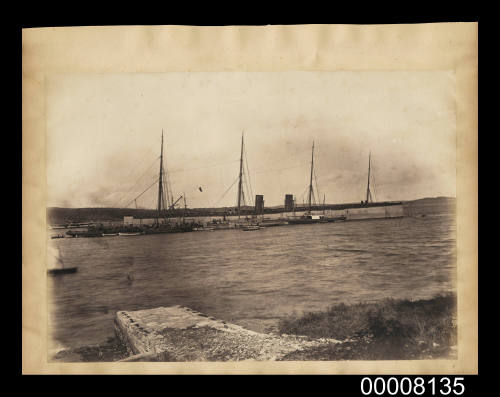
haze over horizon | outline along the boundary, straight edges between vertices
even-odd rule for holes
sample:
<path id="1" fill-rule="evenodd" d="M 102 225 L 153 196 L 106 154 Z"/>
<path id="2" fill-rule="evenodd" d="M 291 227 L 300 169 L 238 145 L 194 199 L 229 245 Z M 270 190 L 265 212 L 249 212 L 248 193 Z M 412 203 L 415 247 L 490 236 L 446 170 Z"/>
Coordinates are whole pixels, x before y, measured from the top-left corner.
<path id="1" fill-rule="evenodd" d="M 130 209 L 136 209 L 135 206 L 130 206 L 125 208 L 123 207 L 107 207 L 103 206 L 87 207 L 68 207 L 50 206 L 45 207 L 48 208 L 53 208 L 76 209 L 93 209 L 97 208 L 106 209 L 117 209 L 121 210 L 129 208 Z M 456 199 L 456 197 L 446 196 L 437 196 L 433 197 L 425 197 L 417 198 L 409 200 L 394 200 L 396 201 L 400 201 L 404 202 L 431 199 Z M 188 208 L 192 209 L 217 208 L 226 208 L 235 207 L 233 206 L 228 206 L 206 207 L 197 207 L 189 206 Z M 156 208 L 137 207 L 137 210 L 149 210 L 156 211 Z M 354 203 L 332 203 L 326 202 L 325 205 L 350 204 Z M 274 207 L 283 206 L 283 204 L 277 204 L 279 205 L 267 206 L 266 204 L 266 208 L 270 208 Z M 298 203 L 297 205 L 302 205 L 302 203 Z M 176 208 L 180 208 L 177 205 Z M 320 205 L 323 203 L 321 201 Z"/>
<path id="2" fill-rule="evenodd" d="M 185 193 L 190 208 L 235 206 L 238 183 L 228 190 L 238 176 L 241 135 L 243 129 L 252 194 L 263 194 L 266 206 L 283 205 L 285 193 L 295 195 L 298 203 L 302 202 L 309 183 L 312 140 L 315 140 L 315 171 L 320 202 L 335 203 L 359 202 L 365 198 L 368 162 L 368 154 L 371 149 L 375 199 L 379 201 L 412 200 L 427 197 L 456 197 L 456 170 L 455 79 L 452 71 L 345 71 L 339 72 L 215 72 L 192 73 L 54 75 L 47 77 L 46 100 L 47 122 L 47 206 L 75 208 L 92 207 L 136 207 L 132 200 L 158 179 L 161 132 L 165 134 L 165 159 L 175 199 Z M 153 187 L 136 200 L 138 207 L 155 208 L 158 189 Z"/>

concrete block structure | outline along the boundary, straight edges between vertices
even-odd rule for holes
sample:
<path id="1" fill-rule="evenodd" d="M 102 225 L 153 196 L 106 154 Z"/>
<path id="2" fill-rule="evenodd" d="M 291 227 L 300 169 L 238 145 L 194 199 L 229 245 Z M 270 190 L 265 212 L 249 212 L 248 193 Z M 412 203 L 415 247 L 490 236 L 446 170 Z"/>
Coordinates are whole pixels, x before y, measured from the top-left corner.
<path id="1" fill-rule="evenodd" d="M 255 213 L 258 214 L 262 214 L 264 209 L 264 196 L 262 195 L 256 195 L 255 198 Z"/>
<path id="2" fill-rule="evenodd" d="M 292 211 L 294 206 L 294 202 L 293 195 L 291 194 L 286 194 L 285 196 L 285 200 L 284 204 L 285 208 L 285 211 L 288 212 Z"/>
<path id="3" fill-rule="evenodd" d="M 267 334 L 259 333 L 225 321 L 216 319 L 186 307 L 178 306 L 171 306 L 135 311 L 120 311 L 116 313 L 115 322 L 115 334 L 126 347 L 131 356 L 121 361 L 208 361 L 277 360 L 283 358 L 289 353 L 310 348 L 329 345 L 343 342 L 333 339 L 313 339 L 302 336 Z"/>

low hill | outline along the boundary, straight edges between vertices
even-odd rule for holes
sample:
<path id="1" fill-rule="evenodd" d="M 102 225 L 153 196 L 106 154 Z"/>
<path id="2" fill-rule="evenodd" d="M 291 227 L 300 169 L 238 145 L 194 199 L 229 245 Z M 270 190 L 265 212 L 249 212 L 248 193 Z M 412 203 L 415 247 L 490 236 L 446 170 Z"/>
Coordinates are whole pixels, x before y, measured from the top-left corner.
<path id="1" fill-rule="evenodd" d="M 455 205 L 456 201 L 456 197 L 452 197 L 438 196 L 439 197 L 425 198 L 414 200 L 404 202 L 408 204 L 430 205 Z"/>

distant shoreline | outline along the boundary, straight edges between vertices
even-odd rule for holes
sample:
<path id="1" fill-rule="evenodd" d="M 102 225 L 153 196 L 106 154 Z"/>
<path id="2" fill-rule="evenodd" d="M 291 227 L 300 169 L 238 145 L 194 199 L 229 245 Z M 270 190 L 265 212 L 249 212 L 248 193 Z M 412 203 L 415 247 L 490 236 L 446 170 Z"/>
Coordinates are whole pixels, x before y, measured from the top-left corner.
<path id="1" fill-rule="evenodd" d="M 152 209 L 118 208 L 95 207 L 79 208 L 47 207 L 47 219 L 48 223 L 54 225 L 69 222 L 77 222 L 122 221 L 124 216 L 132 216 L 135 218 L 152 218 L 156 217 L 156 210 Z M 405 206 L 422 205 L 431 205 L 454 206 L 456 201 L 455 197 L 435 197 L 433 198 L 424 198 L 408 201 L 395 201 L 372 203 L 367 204 L 355 203 L 333 204 L 317 205 L 313 206 L 313 210 L 339 210 L 350 208 L 370 207 L 383 205 L 385 206 L 401 204 Z M 187 217 L 200 216 L 213 216 L 236 215 L 235 207 L 220 207 L 218 208 L 188 208 L 184 214 L 184 209 L 175 209 L 169 212 L 169 217 L 182 217 L 185 213 Z M 284 211 L 284 206 L 264 207 L 264 214 L 280 213 Z M 250 206 L 244 206 L 241 211 L 241 215 L 246 216 L 254 215 L 254 208 Z M 296 208 L 297 212 L 306 210 L 307 208 L 299 204 Z"/>

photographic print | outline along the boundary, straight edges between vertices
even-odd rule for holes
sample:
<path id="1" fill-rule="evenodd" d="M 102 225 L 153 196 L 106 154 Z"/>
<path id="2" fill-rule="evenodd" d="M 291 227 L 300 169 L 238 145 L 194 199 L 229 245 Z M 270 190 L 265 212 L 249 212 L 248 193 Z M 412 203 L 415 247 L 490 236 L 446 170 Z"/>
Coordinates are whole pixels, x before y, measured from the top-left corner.
<path id="1" fill-rule="evenodd" d="M 457 166 L 461 151 L 461 77 L 453 68 L 385 68 L 316 70 L 295 68 L 276 70 L 220 69 L 196 70 L 53 70 L 43 76 L 44 186 L 42 203 L 45 216 L 40 247 L 46 258 L 37 279 L 45 294 L 45 355 L 47 365 L 112 363 L 119 366 L 143 363 L 175 365 L 236 363 L 257 365 L 294 363 L 299 373 L 302 364 L 334 362 L 338 369 L 356 362 L 374 366 L 377 362 L 448 363 L 455 368 L 465 350 L 459 339 L 459 327 L 472 318 L 456 304 L 461 293 L 460 198 L 462 174 Z"/>

